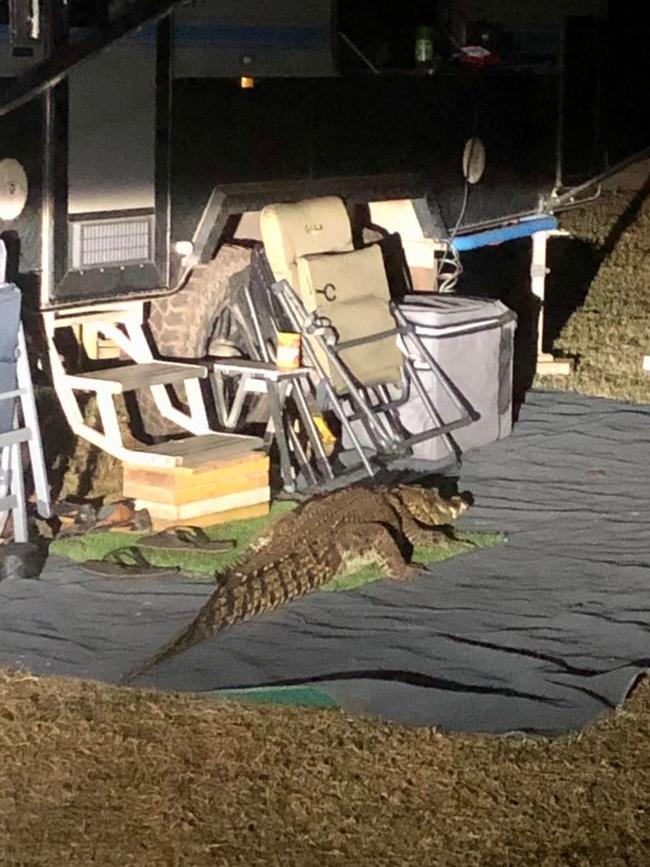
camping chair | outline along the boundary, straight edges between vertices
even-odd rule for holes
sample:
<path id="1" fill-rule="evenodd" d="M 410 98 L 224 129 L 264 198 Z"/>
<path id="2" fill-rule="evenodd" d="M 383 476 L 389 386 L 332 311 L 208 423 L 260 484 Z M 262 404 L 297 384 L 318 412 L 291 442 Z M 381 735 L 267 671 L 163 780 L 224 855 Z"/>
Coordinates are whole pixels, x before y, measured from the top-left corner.
<path id="1" fill-rule="evenodd" d="M 238 344 L 244 348 L 248 358 L 221 358 L 213 362 L 213 394 L 219 423 L 227 430 L 236 430 L 242 423 L 263 421 L 266 425 L 264 440 L 268 447 L 274 439 L 277 443 L 283 487 L 288 492 L 318 488 L 334 479 L 334 473 L 328 454 L 330 431 L 319 425 L 319 414 L 314 405 L 309 369 L 302 367 L 288 370 L 276 367 L 277 330 L 274 325 L 275 315 L 282 312 L 273 309 L 272 298 L 266 290 L 274 280 L 260 246 L 253 251 L 250 281 L 242 282 L 230 296 L 226 313 L 219 320 L 217 334 L 228 335 L 229 340 L 236 334 Z M 236 388 L 228 393 L 225 380 L 231 377 L 237 379 Z"/>
<path id="2" fill-rule="evenodd" d="M 27 516 L 21 445 L 27 444 L 37 503 L 37 512 L 44 518 L 51 517 L 50 495 L 23 329 L 20 320 L 21 294 L 16 285 L 4 283 L 4 245 L 0 240 L 0 531 L 4 528 L 8 515 L 12 515 L 14 541 L 21 543 L 28 542 Z"/>
<path id="3" fill-rule="evenodd" d="M 302 334 L 304 361 L 311 369 L 315 387 L 342 422 L 345 437 L 357 452 L 367 473 L 374 474 L 364 450 L 390 458 L 406 456 L 414 444 L 438 435 L 445 438 L 452 456 L 458 456 L 449 433 L 474 421 L 477 415 L 446 373 L 442 370 L 396 305 L 392 304 L 380 246 L 376 244 L 354 250 L 351 227 L 343 201 L 333 196 L 291 204 L 270 205 L 261 210 L 260 223 L 265 250 L 275 282 L 271 290 L 282 311 L 283 321 L 275 320 L 275 326 Z M 433 373 L 458 411 L 457 417 L 444 423 L 424 387 L 419 370 L 424 368 Z M 412 388 L 416 391 L 427 411 L 427 425 L 415 433 L 407 433 L 400 422 L 397 409 L 406 401 Z"/>

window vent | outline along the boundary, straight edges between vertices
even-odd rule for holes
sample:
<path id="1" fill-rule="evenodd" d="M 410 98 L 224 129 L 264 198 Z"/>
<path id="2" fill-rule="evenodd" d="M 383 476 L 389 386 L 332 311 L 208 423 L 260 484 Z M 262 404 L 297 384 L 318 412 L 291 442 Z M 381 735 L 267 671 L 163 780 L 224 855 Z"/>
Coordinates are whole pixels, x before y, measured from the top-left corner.
<path id="1" fill-rule="evenodd" d="M 71 223 L 71 268 L 78 270 L 139 264 L 151 262 L 153 249 L 153 215 L 135 217 L 95 220 L 79 220 Z"/>

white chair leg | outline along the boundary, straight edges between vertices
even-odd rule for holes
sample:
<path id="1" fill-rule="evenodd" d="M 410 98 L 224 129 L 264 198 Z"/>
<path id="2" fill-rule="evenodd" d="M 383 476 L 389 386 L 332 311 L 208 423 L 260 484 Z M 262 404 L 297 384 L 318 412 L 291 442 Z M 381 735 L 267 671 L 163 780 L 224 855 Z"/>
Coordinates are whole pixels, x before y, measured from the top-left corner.
<path id="1" fill-rule="evenodd" d="M 213 432 L 208 424 L 206 415 L 203 409 L 204 420 L 200 418 L 196 419 L 189 414 L 182 411 L 174 407 L 164 385 L 153 385 L 150 388 L 155 403 L 161 415 L 165 418 L 191 433 L 195 435 L 203 435 Z M 186 387 L 193 380 L 185 380 Z"/>
<path id="2" fill-rule="evenodd" d="M 230 429 L 235 429 L 240 419 L 245 399 L 248 392 L 247 387 L 248 381 L 248 377 L 244 374 L 240 379 L 237 385 L 236 394 L 226 421 L 226 426 Z"/>
<path id="3" fill-rule="evenodd" d="M 218 423 L 223 427 L 227 427 L 228 412 L 226 400 L 224 377 L 220 372 L 214 371 L 210 379 L 210 384 L 212 388 L 213 399 Z"/>
<path id="4" fill-rule="evenodd" d="M 23 543 L 28 541 L 28 535 L 25 492 L 24 483 L 21 449 L 21 443 L 13 443 L 9 448 L 11 455 L 10 461 L 11 467 L 11 491 L 16 500 L 16 506 L 12 509 L 13 525 L 13 531 L 14 541 L 18 543 Z"/>
<path id="5" fill-rule="evenodd" d="M 97 403 L 99 411 L 103 434 L 105 438 L 113 443 L 115 448 L 120 449 L 123 445 L 123 441 L 113 397 L 111 394 L 104 392 L 97 392 Z"/>
<path id="6" fill-rule="evenodd" d="M 18 337 L 17 381 L 19 388 L 22 392 L 20 399 L 24 426 L 29 430 L 28 445 L 31 469 L 34 482 L 34 488 L 37 500 L 37 511 L 41 517 L 48 518 L 52 516 L 50 493 L 37 411 L 35 401 L 23 329 L 21 324 Z"/>
<path id="7" fill-rule="evenodd" d="M 209 424 L 206 411 L 204 398 L 200 380 L 196 378 L 184 380 L 184 384 L 189 411 L 189 415 L 193 422 L 199 426 L 209 430 Z"/>
<path id="8" fill-rule="evenodd" d="M 0 501 L 6 500 L 11 494 L 10 484 L 11 474 L 11 449 L 8 445 L 0 449 Z M 6 523 L 9 516 L 11 507 L 5 502 L 0 512 L 0 535 L 4 529 Z"/>

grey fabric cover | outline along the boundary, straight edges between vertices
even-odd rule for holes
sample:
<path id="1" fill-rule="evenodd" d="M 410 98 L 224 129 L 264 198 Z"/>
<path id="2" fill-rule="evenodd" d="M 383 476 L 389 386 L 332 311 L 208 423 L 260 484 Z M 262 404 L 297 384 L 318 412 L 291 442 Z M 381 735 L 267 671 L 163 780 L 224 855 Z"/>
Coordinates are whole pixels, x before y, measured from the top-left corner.
<path id="1" fill-rule="evenodd" d="M 578 728 L 621 703 L 636 678 L 650 667 L 650 461 L 650 407 L 556 392 L 529 394 L 512 436 L 469 454 L 464 463 L 461 486 L 474 492 L 476 504 L 459 523 L 460 529 L 506 531 L 508 544 L 476 550 L 434 566 L 412 583 L 381 581 L 348 593 L 318 593 L 215 636 L 150 672 L 141 684 L 172 690 L 200 690 L 294 683 L 314 683 L 346 710 L 400 722 L 460 730 L 510 731 L 528 729 L 559 732 Z M 202 584 L 179 575 L 165 579 L 105 580 L 83 572 L 76 564 L 51 557 L 41 579 L 0 582 L 0 666 L 113 681 L 179 634 L 214 590 L 214 581 Z"/>
<path id="2" fill-rule="evenodd" d="M 21 295 L 19 290 L 14 284 L 0 284 L 0 395 L 16 388 L 16 355 L 21 303 Z M 0 433 L 5 433 L 12 429 L 14 416 L 15 400 L 11 399 L 0 400 Z"/>

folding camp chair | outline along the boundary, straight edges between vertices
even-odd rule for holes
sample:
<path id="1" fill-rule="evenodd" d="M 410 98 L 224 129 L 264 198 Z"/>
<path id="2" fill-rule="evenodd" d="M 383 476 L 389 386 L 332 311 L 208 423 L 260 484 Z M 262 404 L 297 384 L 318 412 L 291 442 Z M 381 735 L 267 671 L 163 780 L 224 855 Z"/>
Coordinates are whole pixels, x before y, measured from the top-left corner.
<path id="1" fill-rule="evenodd" d="M 213 363 L 213 394 L 219 423 L 228 430 L 238 429 L 247 415 L 247 400 L 263 400 L 262 412 L 252 412 L 253 419 L 266 422 L 264 441 L 268 446 L 274 439 L 278 447 L 283 488 L 289 492 L 318 488 L 334 479 L 334 472 L 328 456 L 327 439 L 328 431 L 318 424 L 309 371 L 303 367 L 286 370 L 275 365 L 277 337 L 276 316 L 282 312 L 273 309 L 273 299 L 268 291 L 273 279 L 262 250 L 258 248 L 253 252 L 250 281 L 241 283 L 229 299 L 226 315 L 221 317 L 217 327 L 219 335 L 237 336 L 237 343 L 244 348 L 249 358 L 221 358 Z M 235 390 L 228 393 L 226 379 L 237 379 Z"/>
<path id="2" fill-rule="evenodd" d="M 335 196 L 292 204 L 269 205 L 261 211 L 260 224 L 265 250 L 275 281 L 271 289 L 285 320 L 274 324 L 302 334 L 304 361 L 311 369 L 314 385 L 341 421 L 347 441 L 355 448 L 367 473 L 374 473 L 366 453 L 393 458 L 407 455 L 414 444 L 436 436 L 444 437 L 451 455 L 456 456 L 455 445 L 449 434 L 479 417 L 431 354 L 409 322 L 392 302 L 381 251 L 377 243 L 357 250 L 353 247 L 351 226 L 343 202 Z M 425 368 L 434 375 L 458 412 L 452 421 L 443 421 L 423 384 L 419 371 Z M 427 414 L 427 424 L 417 432 L 406 432 L 397 413 L 413 389 L 418 395 Z"/>
<path id="3" fill-rule="evenodd" d="M 20 320 L 21 295 L 16 285 L 4 283 L 5 244 L 0 240 L 0 531 L 4 528 L 8 515 L 12 515 L 14 541 L 23 543 L 28 541 L 26 501 L 22 460 L 22 443 L 27 444 L 37 503 L 38 513 L 45 518 L 51 517 L 50 495 L 23 329 Z"/>

